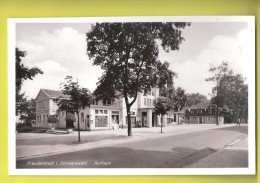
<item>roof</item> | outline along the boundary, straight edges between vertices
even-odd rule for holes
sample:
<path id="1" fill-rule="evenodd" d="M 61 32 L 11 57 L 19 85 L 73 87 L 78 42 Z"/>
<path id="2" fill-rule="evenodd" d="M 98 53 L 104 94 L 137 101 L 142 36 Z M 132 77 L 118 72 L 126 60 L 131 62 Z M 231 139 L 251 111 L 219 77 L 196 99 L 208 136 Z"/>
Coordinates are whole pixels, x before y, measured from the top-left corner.
<path id="1" fill-rule="evenodd" d="M 51 98 L 56 98 L 60 97 L 69 98 L 69 96 L 68 95 L 64 95 L 61 91 L 56 90 L 42 89 L 41 90 Z"/>
<path id="2" fill-rule="evenodd" d="M 205 109 L 212 104 L 209 102 L 202 102 L 204 103 L 199 103 L 195 105 L 193 105 L 188 109 Z"/>

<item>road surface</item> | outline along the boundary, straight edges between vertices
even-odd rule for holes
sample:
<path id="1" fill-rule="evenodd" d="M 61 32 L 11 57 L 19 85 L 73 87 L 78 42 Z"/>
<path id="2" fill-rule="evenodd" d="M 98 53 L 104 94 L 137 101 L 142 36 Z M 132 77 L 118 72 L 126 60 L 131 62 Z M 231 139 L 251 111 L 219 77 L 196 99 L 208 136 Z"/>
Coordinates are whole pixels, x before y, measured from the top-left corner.
<path id="1" fill-rule="evenodd" d="M 142 139 L 138 141 L 117 144 L 109 145 L 102 147 L 71 152 L 34 158 L 29 158 L 22 160 L 17 160 L 17 168 L 177 168 L 188 167 L 192 164 L 197 162 L 202 159 L 204 159 L 221 150 L 234 142 L 238 141 L 247 137 L 247 133 L 248 131 L 247 126 L 232 126 L 228 127 L 194 132 L 177 135 L 171 135 L 155 138 Z M 248 165 L 247 159 L 248 153 L 247 149 L 240 150 L 236 149 L 236 156 L 243 156 L 243 158 L 236 157 L 234 160 L 241 159 L 241 163 L 237 162 L 235 167 L 247 167 Z M 232 162 L 229 166 L 233 166 Z"/>

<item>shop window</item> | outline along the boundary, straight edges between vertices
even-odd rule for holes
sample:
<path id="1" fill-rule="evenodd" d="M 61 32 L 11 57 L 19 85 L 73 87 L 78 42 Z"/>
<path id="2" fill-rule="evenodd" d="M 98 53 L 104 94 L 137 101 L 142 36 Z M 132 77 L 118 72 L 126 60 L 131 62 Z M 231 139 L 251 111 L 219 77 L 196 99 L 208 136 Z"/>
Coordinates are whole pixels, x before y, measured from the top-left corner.
<path id="1" fill-rule="evenodd" d="M 108 121 L 107 116 L 95 116 L 95 127 L 107 127 L 108 125 Z"/>

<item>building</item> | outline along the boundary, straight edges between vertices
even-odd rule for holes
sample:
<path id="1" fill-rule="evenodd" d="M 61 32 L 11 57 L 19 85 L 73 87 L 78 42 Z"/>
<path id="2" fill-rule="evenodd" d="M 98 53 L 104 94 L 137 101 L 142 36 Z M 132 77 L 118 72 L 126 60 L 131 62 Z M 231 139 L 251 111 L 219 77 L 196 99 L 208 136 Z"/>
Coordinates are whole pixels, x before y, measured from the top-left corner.
<path id="1" fill-rule="evenodd" d="M 124 98 L 120 98 L 109 101 L 101 100 L 96 100 L 94 97 L 91 105 L 80 111 L 79 116 L 80 126 L 80 130 L 93 130 L 112 129 L 116 126 L 123 127 L 127 127 L 127 115 Z M 63 95 L 61 91 L 58 91 L 46 89 L 40 89 L 40 90 L 36 98 L 36 127 L 41 128 L 50 128 L 50 125 L 47 120 L 49 115 L 55 115 L 60 121 L 54 126 L 57 128 L 66 128 L 66 121 L 65 123 L 66 111 L 59 111 L 57 104 L 55 103 L 55 99 L 61 97 L 65 97 L 69 98 L 69 96 Z M 154 106 L 153 104 L 155 100 L 159 95 L 159 89 L 153 89 L 146 95 L 141 94 L 143 93 L 138 93 L 136 102 L 132 105 L 131 110 L 131 119 L 133 127 L 155 127 L 161 125 L 160 116 L 157 116 L 154 112 Z M 166 120 L 167 120 L 165 115 L 162 122 L 163 126 L 167 126 Z M 74 124 L 75 128 L 77 129 L 79 125 Z"/>
<path id="2" fill-rule="evenodd" d="M 186 109 L 185 116 L 185 123 L 190 124 L 216 124 L 217 118 L 217 111 L 216 106 L 213 105 L 209 102 L 203 102 L 205 103 L 201 103 L 191 106 L 191 107 Z M 224 122 L 224 117 L 220 115 L 218 117 L 218 124 L 223 124 Z"/>
<path id="3" fill-rule="evenodd" d="M 185 123 L 185 116 L 186 108 L 182 108 L 184 109 L 176 111 L 171 111 L 167 112 L 167 125 L 179 125 Z"/>

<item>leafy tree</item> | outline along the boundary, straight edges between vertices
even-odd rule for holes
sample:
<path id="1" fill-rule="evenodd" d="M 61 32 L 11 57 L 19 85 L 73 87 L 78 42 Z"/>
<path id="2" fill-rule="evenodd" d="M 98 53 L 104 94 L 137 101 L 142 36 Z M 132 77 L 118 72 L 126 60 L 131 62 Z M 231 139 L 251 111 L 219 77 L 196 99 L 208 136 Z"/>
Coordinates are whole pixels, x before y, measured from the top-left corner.
<path id="1" fill-rule="evenodd" d="M 21 93 L 21 88 L 24 81 L 28 79 L 33 80 L 34 77 L 38 74 L 43 74 L 43 73 L 40 69 L 36 67 L 30 68 L 25 66 L 22 62 L 22 57 L 25 57 L 27 52 L 19 50 L 19 48 L 16 48 L 16 88 L 16 114 L 24 113 L 24 108 L 23 106 L 27 104 L 23 104 L 28 100 L 26 100 L 25 93 Z"/>
<path id="2" fill-rule="evenodd" d="M 186 106 L 190 106 L 189 107 L 193 105 L 195 105 L 199 103 L 202 103 L 210 101 L 206 98 L 208 97 L 199 93 L 190 93 L 192 94 L 187 94 Z"/>
<path id="3" fill-rule="evenodd" d="M 163 115 L 167 114 L 167 111 L 170 111 L 172 108 L 171 102 L 169 101 L 170 100 L 164 97 L 158 97 L 155 102 L 154 104 L 155 108 L 154 107 L 155 114 L 160 115 L 161 115 L 161 132 L 162 134 L 163 119 Z"/>
<path id="4" fill-rule="evenodd" d="M 234 121 L 238 119 L 239 118 L 243 118 L 247 121 L 248 111 L 248 86 L 245 82 L 245 78 L 243 78 L 241 74 L 235 74 L 232 69 L 229 69 L 228 62 L 223 62 L 222 64 L 217 67 L 213 66 L 212 65 L 209 71 L 214 73 L 212 77 L 206 79 L 206 81 L 212 81 L 216 83 L 216 87 L 215 85 L 212 90 L 213 96 L 211 100 L 211 102 L 217 104 L 217 106 L 222 108 L 225 106 L 232 110 L 231 120 Z"/>
<path id="5" fill-rule="evenodd" d="M 31 124 L 35 122 L 36 118 L 35 120 L 36 114 L 36 103 L 35 99 L 27 100 L 26 98 L 23 100 L 25 101 L 20 104 L 20 120 L 24 122 L 27 126 L 31 127 Z"/>
<path id="6" fill-rule="evenodd" d="M 132 135 L 130 112 L 131 106 L 135 103 L 138 91 L 146 94 L 152 88 L 159 85 L 163 85 L 172 81 L 173 73 L 169 68 L 169 64 L 163 64 L 157 59 L 159 51 L 158 46 L 158 40 L 161 40 L 161 45 L 165 51 L 169 52 L 171 50 L 179 50 L 181 42 L 185 40 L 182 36 L 182 29 L 191 24 L 188 23 L 172 23 L 174 22 L 161 23 L 96 23 L 87 35 L 87 53 L 92 60 L 93 58 L 93 64 L 101 67 L 104 71 L 97 84 L 97 88 L 94 93 L 99 97 L 106 99 L 116 97 L 116 92 L 124 97 L 127 111 L 128 127 L 128 136 Z M 159 76 L 163 78 L 163 73 L 167 73 L 164 78 L 160 80 Z"/>
<path id="7" fill-rule="evenodd" d="M 175 93 L 174 98 L 174 110 L 177 111 L 181 110 L 185 107 L 186 103 L 187 97 L 185 93 L 185 90 L 180 87 L 178 87 Z"/>
<path id="8" fill-rule="evenodd" d="M 61 90 L 63 94 L 69 96 L 67 97 L 61 97 L 58 99 L 57 100 L 57 104 L 60 110 L 65 110 L 72 113 L 76 113 L 77 114 L 78 124 L 78 140 L 80 143 L 80 131 L 79 114 L 80 110 L 90 106 L 91 102 L 91 96 L 90 92 L 87 88 L 83 88 L 79 86 L 78 82 L 74 82 L 72 76 L 66 76 L 65 78 L 65 82 L 62 82 L 61 84 L 62 90 Z"/>
<path id="9" fill-rule="evenodd" d="M 58 123 L 59 122 L 58 118 L 54 115 L 49 115 L 47 120 L 49 124 L 50 122 L 53 128 L 53 123 Z"/>

